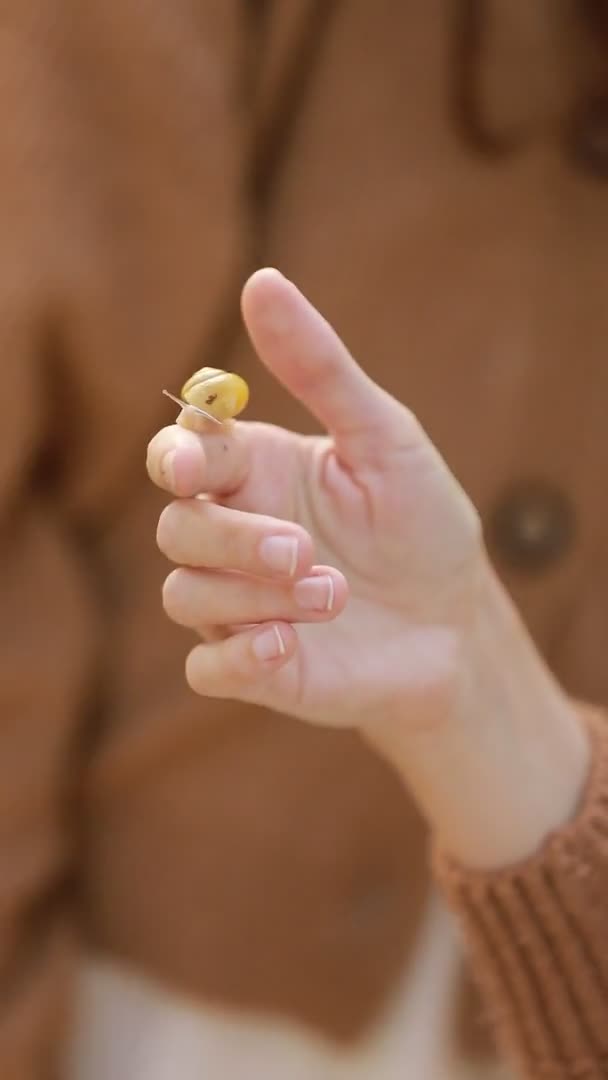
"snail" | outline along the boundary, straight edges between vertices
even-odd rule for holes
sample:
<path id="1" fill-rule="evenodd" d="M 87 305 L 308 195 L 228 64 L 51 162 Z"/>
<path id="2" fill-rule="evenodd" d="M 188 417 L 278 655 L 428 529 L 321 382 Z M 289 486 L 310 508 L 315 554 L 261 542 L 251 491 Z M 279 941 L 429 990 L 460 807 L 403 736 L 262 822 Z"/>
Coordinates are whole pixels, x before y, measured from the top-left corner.
<path id="1" fill-rule="evenodd" d="M 193 374 L 182 387 L 180 397 L 176 397 L 164 389 L 163 393 L 181 407 L 192 409 L 197 414 L 216 423 L 221 424 L 238 416 L 246 407 L 249 397 L 249 388 L 244 379 L 239 375 L 219 369 L 204 367 Z"/>

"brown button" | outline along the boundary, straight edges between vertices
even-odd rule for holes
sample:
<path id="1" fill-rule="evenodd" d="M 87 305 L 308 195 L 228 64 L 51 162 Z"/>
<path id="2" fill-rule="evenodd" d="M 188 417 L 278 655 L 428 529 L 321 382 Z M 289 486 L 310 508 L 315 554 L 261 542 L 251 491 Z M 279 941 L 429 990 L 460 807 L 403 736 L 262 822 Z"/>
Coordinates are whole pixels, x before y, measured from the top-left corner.
<path id="1" fill-rule="evenodd" d="M 608 95 L 597 95 L 582 101 L 576 109 L 573 117 L 570 138 L 570 151 L 576 163 L 599 179 L 608 180 Z"/>
<path id="2" fill-rule="evenodd" d="M 574 534 L 574 512 L 568 500 L 561 491 L 543 482 L 530 482 L 516 486 L 506 493 L 490 518 L 488 528 L 488 540 L 504 563 L 518 570 L 538 571 L 547 567 L 566 552 L 572 542 Z"/>

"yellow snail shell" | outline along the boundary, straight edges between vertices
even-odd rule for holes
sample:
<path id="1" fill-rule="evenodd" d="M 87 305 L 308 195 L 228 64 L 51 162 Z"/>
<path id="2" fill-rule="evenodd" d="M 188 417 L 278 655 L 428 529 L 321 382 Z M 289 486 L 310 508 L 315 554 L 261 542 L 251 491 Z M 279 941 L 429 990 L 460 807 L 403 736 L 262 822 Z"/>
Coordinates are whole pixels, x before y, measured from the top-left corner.
<path id="1" fill-rule="evenodd" d="M 206 417 L 221 423 L 236 417 L 245 409 L 249 399 L 249 388 L 242 376 L 219 369 L 205 367 L 194 373 L 183 386 L 181 392 L 181 399 L 176 399 L 166 391 L 167 395 L 180 404 L 189 406 Z"/>

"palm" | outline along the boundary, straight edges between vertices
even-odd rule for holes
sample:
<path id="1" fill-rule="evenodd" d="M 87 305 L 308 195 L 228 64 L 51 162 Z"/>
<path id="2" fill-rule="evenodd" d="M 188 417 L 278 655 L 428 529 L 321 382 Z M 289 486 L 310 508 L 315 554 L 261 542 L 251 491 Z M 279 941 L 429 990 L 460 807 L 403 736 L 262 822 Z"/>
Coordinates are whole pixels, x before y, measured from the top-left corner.
<path id="1" fill-rule="evenodd" d="M 367 712 L 382 700 L 386 708 L 394 696 L 403 697 L 404 675 L 413 693 L 441 667 L 440 653 L 463 612 L 459 597 L 467 592 L 462 579 L 471 569 L 452 533 L 449 548 L 438 558 L 446 525 L 446 513 L 461 520 L 462 508 L 452 477 L 426 452 L 395 454 L 392 459 L 355 473 L 342 468 L 329 438 L 300 436 L 271 425 L 249 425 L 253 437 L 252 467 L 245 485 L 230 501 L 235 507 L 298 522 L 311 534 L 315 543 L 315 561 L 341 569 L 349 584 L 349 600 L 344 612 L 330 623 L 298 626 L 299 649 L 291 661 L 273 676 L 269 703 L 282 710 L 323 723 L 353 722 L 353 711 Z M 429 622 L 429 595 L 443 597 Z M 446 501 L 446 484 L 452 497 Z"/>

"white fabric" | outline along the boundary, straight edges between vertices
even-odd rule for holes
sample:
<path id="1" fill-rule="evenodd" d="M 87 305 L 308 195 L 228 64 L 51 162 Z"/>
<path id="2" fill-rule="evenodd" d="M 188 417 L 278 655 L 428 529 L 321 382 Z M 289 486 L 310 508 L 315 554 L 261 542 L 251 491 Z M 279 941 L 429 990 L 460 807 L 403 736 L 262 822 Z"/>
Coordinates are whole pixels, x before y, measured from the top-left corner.
<path id="1" fill-rule="evenodd" d="M 439 902 L 433 897 L 408 976 L 377 1030 L 356 1048 L 346 1052 L 291 1024 L 216 1009 L 169 994 L 158 986 L 101 958 L 92 958 L 82 973 L 78 1012 L 68 1061 L 67 1080 L 508 1080 L 507 1072 L 500 1068 L 480 1069 L 450 1058 L 450 1030 L 454 989 L 459 968 L 459 949 L 451 921 Z"/>

